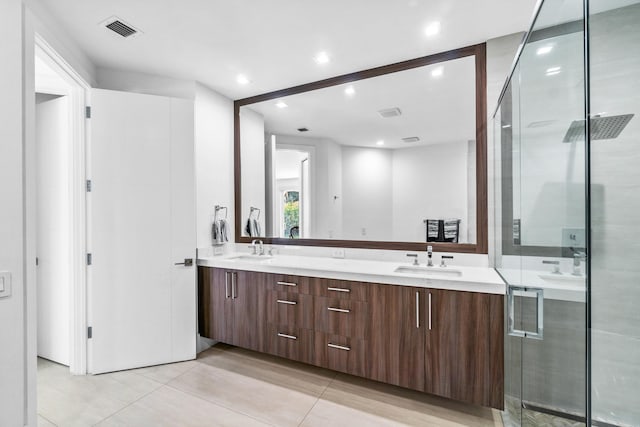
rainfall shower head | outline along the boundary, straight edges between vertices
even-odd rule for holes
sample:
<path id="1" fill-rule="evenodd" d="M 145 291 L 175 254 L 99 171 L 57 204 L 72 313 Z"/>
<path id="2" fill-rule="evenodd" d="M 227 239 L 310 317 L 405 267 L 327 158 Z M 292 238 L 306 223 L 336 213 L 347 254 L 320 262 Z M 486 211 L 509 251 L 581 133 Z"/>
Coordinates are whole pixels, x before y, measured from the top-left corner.
<path id="1" fill-rule="evenodd" d="M 602 117 L 598 116 L 591 118 L 591 140 L 616 139 L 635 114 L 626 114 L 621 115 Z M 563 140 L 564 144 L 584 140 L 584 134 L 585 120 L 578 120 L 572 122 Z"/>

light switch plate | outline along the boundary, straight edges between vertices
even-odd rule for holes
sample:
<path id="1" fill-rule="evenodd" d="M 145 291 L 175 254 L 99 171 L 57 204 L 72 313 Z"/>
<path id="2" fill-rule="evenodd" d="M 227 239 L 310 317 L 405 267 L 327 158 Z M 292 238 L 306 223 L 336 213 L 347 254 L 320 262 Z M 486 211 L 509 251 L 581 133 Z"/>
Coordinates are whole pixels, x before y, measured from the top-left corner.
<path id="1" fill-rule="evenodd" d="M 5 298 L 11 296 L 11 275 L 9 272 L 3 271 L 4 272 L 0 272 L 0 298 Z"/>

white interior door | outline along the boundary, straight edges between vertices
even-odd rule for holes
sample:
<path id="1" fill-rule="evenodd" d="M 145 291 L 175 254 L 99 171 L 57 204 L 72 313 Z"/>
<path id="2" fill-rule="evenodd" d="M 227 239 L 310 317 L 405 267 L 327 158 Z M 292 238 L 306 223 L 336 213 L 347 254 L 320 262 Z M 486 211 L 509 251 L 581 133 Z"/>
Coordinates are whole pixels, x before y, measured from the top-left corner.
<path id="1" fill-rule="evenodd" d="M 37 208 L 36 217 L 37 224 L 36 241 L 38 262 L 37 275 L 37 350 L 38 356 L 69 366 L 71 345 L 70 341 L 71 325 L 70 319 L 71 301 L 71 230 L 70 215 L 71 201 L 70 128 L 68 95 L 47 100 L 45 95 L 45 100 L 39 99 L 36 105 Z"/>
<path id="2" fill-rule="evenodd" d="M 194 142 L 193 101 L 104 90 L 92 90 L 91 147 L 90 161 L 92 188 L 90 195 L 90 243 L 92 262 L 89 272 L 89 323 L 92 328 L 92 337 L 89 341 L 89 373 L 101 373 L 196 358 L 196 289 L 195 266 L 174 265 L 188 258 L 195 260 L 196 234 L 195 221 Z"/>

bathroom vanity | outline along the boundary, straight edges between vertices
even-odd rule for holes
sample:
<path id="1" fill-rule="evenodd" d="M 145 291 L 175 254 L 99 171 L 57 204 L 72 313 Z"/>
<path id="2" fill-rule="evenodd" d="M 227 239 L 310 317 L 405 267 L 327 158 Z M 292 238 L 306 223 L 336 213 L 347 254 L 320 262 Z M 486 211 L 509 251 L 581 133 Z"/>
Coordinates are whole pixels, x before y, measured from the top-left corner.
<path id="1" fill-rule="evenodd" d="M 225 343 L 448 398 L 501 409 L 503 405 L 504 381 L 504 284 L 493 269 L 468 267 L 423 267 L 414 271 L 399 268 L 399 263 L 280 255 L 275 257 L 234 254 L 198 260 L 199 324 L 200 335 Z"/>

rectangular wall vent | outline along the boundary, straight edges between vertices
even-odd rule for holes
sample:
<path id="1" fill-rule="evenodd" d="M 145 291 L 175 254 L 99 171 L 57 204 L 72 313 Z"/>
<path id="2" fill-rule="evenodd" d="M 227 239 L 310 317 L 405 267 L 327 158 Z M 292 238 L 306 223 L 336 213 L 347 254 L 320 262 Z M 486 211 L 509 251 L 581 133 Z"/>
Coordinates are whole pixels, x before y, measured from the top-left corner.
<path id="1" fill-rule="evenodd" d="M 402 138 L 402 141 L 406 143 L 412 143 L 419 142 L 420 140 L 420 138 L 415 136 L 413 137 L 408 137 Z"/>
<path id="2" fill-rule="evenodd" d="M 121 36 L 125 38 L 133 38 L 138 36 L 142 32 L 139 30 L 117 17 L 113 16 L 99 24 Z"/>
<path id="3" fill-rule="evenodd" d="M 378 113 L 381 117 L 386 118 L 397 117 L 401 115 L 402 113 L 400 109 L 396 107 L 392 108 L 391 108 L 380 110 L 379 109 Z"/>

